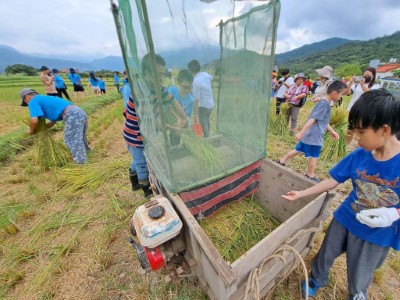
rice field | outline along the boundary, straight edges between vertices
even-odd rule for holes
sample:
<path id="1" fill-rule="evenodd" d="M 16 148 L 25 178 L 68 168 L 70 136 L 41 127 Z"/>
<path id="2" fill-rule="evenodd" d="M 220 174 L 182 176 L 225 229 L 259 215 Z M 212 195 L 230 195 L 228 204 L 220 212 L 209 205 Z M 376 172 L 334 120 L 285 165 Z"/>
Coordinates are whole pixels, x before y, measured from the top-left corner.
<path id="1" fill-rule="evenodd" d="M 93 175 L 88 178 L 79 175 L 78 167 L 70 164 L 44 170 L 34 163 L 35 157 L 34 147 L 27 146 L 0 164 L 0 299 L 196 299 L 207 299 L 195 278 L 189 277 L 177 282 L 165 282 L 167 271 L 163 270 L 156 273 L 143 274 L 134 252 L 126 240 L 129 233 L 129 221 L 136 207 L 144 203 L 141 191 L 131 192 L 128 176 L 130 157 L 121 134 L 123 122 L 123 101 L 110 101 L 99 107 L 93 104 L 101 100 L 88 93 L 86 100 L 78 103 L 90 110 L 88 137 L 92 151 L 89 156 L 88 170 L 83 174 L 107 174 L 107 180 L 98 184 L 91 182 Z M 28 86 L 43 92 L 39 78 L 15 76 L 11 78 L 0 75 L 0 107 L 9 109 L 0 124 L 0 139 L 7 135 L 12 137 L 18 130 L 26 128 L 22 120 L 28 118 L 27 109 L 20 107 L 18 93 L 21 88 Z M 370 290 L 370 299 L 397 299 L 400 287 L 400 254 L 391 252 L 385 264 L 376 274 Z M 328 286 L 323 288 L 314 299 L 347 299 L 346 272 L 345 258 L 341 257 L 334 265 Z M 302 278 L 302 271 L 295 272 L 286 280 L 277 286 L 269 299 L 283 300 L 300 299 L 299 284 Z M 296 141 L 285 132 L 281 135 L 269 134 L 267 151 L 269 158 L 276 159 L 294 147 Z M 320 159 L 316 172 L 320 178 L 326 178 L 328 169 L 336 162 L 328 159 Z M 297 157 L 288 163 L 289 167 L 303 174 L 306 164 L 305 158 Z M 332 209 L 339 204 L 345 194 L 349 192 L 350 185 L 343 185 L 337 192 Z M 313 104 L 307 103 L 300 112 L 300 126 L 304 124 Z M 312 252 L 306 258 L 306 264 L 309 269 L 311 259 L 316 252 L 323 237 L 321 233 Z M 119 98 L 109 81 L 109 98 Z M 62 130 L 54 130 L 53 138 L 62 141 Z M 79 189 L 83 185 L 88 185 L 86 189 Z"/>

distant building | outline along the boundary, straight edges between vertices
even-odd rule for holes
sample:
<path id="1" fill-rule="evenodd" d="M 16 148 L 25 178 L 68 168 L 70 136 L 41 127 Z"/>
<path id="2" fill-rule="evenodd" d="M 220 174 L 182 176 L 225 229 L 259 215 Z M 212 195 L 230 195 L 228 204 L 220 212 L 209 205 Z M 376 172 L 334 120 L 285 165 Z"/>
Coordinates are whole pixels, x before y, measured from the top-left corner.
<path id="1" fill-rule="evenodd" d="M 374 60 L 370 60 L 369 67 L 377 68 L 379 66 L 380 62 L 380 60 L 378 59 L 372 59 Z"/>
<path id="2" fill-rule="evenodd" d="M 385 64 L 387 65 L 378 66 L 380 67 L 376 68 L 376 78 L 379 79 L 387 77 L 393 77 L 393 71 L 400 69 L 400 64 Z"/>
<path id="3" fill-rule="evenodd" d="M 381 81 L 381 86 L 393 94 L 396 98 L 400 100 L 400 79 L 398 78 L 382 78 Z"/>

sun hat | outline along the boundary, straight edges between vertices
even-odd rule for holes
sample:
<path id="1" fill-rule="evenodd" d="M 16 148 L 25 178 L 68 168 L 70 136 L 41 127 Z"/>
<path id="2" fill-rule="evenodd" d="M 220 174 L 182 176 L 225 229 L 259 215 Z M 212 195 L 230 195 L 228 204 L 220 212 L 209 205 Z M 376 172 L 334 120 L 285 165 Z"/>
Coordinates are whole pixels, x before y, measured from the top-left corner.
<path id="1" fill-rule="evenodd" d="M 320 69 L 316 69 L 315 71 L 321 76 L 329 79 L 332 78 L 333 74 L 333 70 L 332 67 L 328 66 L 324 66 L 324 67 Z"/>
<path id="2" fill-rule="evenodd" d="M 44 66 L 43 65 L 40 69 L 41 71 L 48 70 L 48 67 Z"/>
<path id="3" fill-rule="evenodd" d="M 30 88 L 25 88 L 20 91 L 20 96 L 22 103 L 21 101 L 21 106 L 28 106 L 24 101 L 24 97 L 29 94 L 34 93 L 38 94 L 37 93 L 36 91 Z"/>
<path id="4" fill-rule="evenodd" d="M 296 74 L 294 78 L 294 81 L 295 83 L 298 78 L 303 78 L 304 81 L 306 79 L 304 73 L 299 73 L 297 74 Z"/>

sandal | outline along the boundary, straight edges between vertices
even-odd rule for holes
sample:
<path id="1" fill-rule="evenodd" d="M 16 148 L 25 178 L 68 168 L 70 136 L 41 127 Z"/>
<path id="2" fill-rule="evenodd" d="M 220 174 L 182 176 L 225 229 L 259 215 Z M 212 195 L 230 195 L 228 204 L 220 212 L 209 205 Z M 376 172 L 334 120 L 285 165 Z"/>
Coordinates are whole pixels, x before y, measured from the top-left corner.
<path id="1" fill-rule="evenodd" d="M 311 177 L 306 173 L 305 175 L 304 173 L 304 176 L 317 183 L 321 182 L 321 180 L 316 177 L 317 176 Z"/>
<path id="2" fill-rule="evenodd" d="M 279 158 L 278 160 L 277 158 L 276 162 L 282 166 L 285 166 L 285 163 L 281 163 Z"/>

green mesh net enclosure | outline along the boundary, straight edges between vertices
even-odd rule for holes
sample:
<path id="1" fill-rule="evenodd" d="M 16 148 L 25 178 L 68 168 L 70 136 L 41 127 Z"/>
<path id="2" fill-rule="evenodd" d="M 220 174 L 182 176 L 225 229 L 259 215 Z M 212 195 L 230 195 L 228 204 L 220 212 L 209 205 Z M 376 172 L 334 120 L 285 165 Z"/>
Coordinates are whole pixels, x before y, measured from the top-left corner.
<path id="1" fill-rule="evenodd" d="M 277 26 L 280 8 L 279 0 L 261 1 L 205 0 L 168 0 L 148 1 L 120 0 L 111 4 L 129 81 L 138 115 L 141 132 L 145 146 L 145 155 L 159 181 L 171 192 L 186 191 L 224 177 L 264 157 L 266 153 L 269 105 Z"/>

